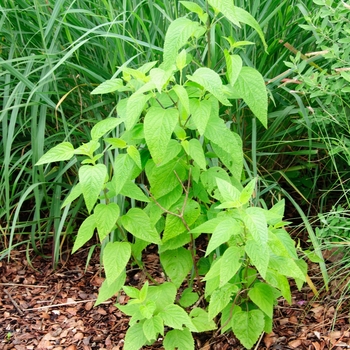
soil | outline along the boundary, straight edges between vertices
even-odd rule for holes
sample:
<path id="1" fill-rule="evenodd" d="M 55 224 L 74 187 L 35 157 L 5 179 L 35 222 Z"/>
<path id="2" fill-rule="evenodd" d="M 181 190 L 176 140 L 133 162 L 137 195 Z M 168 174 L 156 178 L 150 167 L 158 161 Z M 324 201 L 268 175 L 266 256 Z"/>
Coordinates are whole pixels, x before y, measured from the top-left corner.
<path id="1" fill-rule="evenodd" d="M 50 349 L 54 350 L 99 349 L 118 350 L 123 348 L 123 340 L 128 327 L 128 318 L 114 306 L 117 299 L 120 303 L 126 296 L 121 294 L 94 308 L 99 288 L 104 280 L 100 262 L 99 254 L 96 250 L 87 265 L 88 249 L 83 249 L 73 255 L 65 257 L 66 261 L 60 263 L 57 269 L 53 271 L 51 261 L 38 256 L 32 258 L 30 267 L 25 251 L 12 251 L 9 261 L 5 260 L 0 261 L 0 349 L 7 350 Z M 293 285 L 293 303 L 289 306 L 282 298 L 275 309 L 273 333 L 262 336 L 254 349 L 306 349 L 317 350 L 330 349 L 337 350 L 350 349 L 349 302 L 347 298 L 340 299 L 339 285 L 333 282 L 328 292 L 322 291 L 318 299 L 307 285 L 299 292 Z M 244 349 L 231 333 L 215 336 L 215 331 L 202 334 L 194 334 L 196 349 L 210 350 Z M 158 278 L 161 270 L 157 255 L 152 253 L 147 256 L 146 267 L 149 273 Z M 135 286 L 141 285 L 144 277 L 142 272 L 131 268 L 128 274 L 128 283 Z M 318 289 L 322 284 L 317 265 L 311 265 L 309 275 Z M 161 341 L 143 349 L 162 349 Z"/>

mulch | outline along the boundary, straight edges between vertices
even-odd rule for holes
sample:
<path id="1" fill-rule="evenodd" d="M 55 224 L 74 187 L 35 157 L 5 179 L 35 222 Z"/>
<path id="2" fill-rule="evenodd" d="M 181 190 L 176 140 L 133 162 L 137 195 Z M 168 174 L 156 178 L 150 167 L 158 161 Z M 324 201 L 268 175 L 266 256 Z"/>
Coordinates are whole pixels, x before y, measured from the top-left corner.
<path id="1" fill-rule="evenodd" d="M 98 252 L 96 250 L 86 268 L 88 249 L 83 249 L 68 258 L 53 271 L 51 261 L 38 256 L 33 258 L 31 267 L 24 251 L 12 251 L 10 261 L 4 260 L 0 261 L 0 349 L 7 350 L 14 349 L 18 350 L 45 349 L 55 350 L 98 349 L 116 350 L 123 349 L 123 340 L 128 327 L 128 318 L 114 306 L 117 300 L 120 302 L 127 297 L 122 294 L 96 307 L 94 305 L 100 286 L 104 280 Z M 316 298 L 307 285 L 300 291 L 293 287 L 293 303 L 289 306 L 282 298 L 275 309 L 273 333 L 263 335 L 254 349 L 296 349 L 321 350 L 328 349 L 337 350 L 350 349 L 349 302 L 345 297 L 343 302 L 339 302 L 339 287 L 335 283 L 329 292 L 322 292 L 320 297 Z M 194 334 L 196 349 L 210 350 L 244 349 L 231 333 L 215 336 L 215 331 L 203 334 Z M 157 275 L 161 269 L 156 254 L 149 254 L 146 266 L 149 273 Z M 136 287 L 143 279 L 142 273 L 133 271 L 128 274 L 128 282 Z M 317 265 L 312 265 L 310 270 L 311 277 L 318 281 Z M 161 341 L 149 347 L 143 349 L 162 349 Z"/>

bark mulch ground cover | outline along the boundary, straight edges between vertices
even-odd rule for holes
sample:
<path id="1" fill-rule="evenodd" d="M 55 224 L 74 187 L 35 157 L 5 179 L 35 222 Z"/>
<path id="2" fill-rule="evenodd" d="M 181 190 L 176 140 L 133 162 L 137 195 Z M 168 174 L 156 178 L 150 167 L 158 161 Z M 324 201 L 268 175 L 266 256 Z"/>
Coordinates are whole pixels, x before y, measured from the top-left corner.
<path id="1" fill-rule="evenodd" d="M 18 350 L 45 349 L 57 350 L 96 349 L 118 350 L 123 348 L 123 341 L 128 325 L 128 318 L 115 307 L 116 297 L 96 307 L 94 305 L 103 278 L 98 251 L 94 254 L 86 270 L 87 249 L 85 249 L 71 256 L 54 271 L 50 262 L 40 257 L 33 258 L 31 267 L 27 262 L 25 252 L 12 251 L 10 262 L 4 260 L 0 261 L 0 349 L 7 350 L 14 349 Z M 303 349 L 319 350 L 330 349 L 337 350 L 350 349 L 349 302 L 339 303 L 337 286 L 317 299 L 306 285 L 300 292 L 293 288 L 293 302 L 290 306 L 282 299 L 276 307 L 273 333 L 261 337 L 255 349 Z M 215 332 L 195 335 L 196 349 L 210 350 L 244 349 L 232 334 L 218 335 Z M 151 252 L 147 257 L 147 270 L 159 279 L 161 268 L 156 254 Z M 143 281 L 142 272 L 133 270 L 128 275 L 128 282 L 135 287 Z M 162 349 L 161 342 L 145 349 Z M 120 295 L 118 301 L 123 303 L 124 295 Z"/>

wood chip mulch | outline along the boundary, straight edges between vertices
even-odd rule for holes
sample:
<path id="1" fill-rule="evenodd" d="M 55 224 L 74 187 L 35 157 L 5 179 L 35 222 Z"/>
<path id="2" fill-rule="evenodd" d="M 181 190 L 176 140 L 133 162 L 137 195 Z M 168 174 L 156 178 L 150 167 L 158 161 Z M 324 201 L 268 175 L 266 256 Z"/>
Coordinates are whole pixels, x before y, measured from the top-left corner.
<path id="1" fill-rule="evenodd" d="M 118 350 L 123 348 L 123 341 L 128 325 L 128 318 L 114 306 L 116 297 L 96 307 L 94 305 L 103 277 L 98 252 L 94 254 L 85 272 L 87 250 L 83 250 L 71 256 L 54 271 L 51 262 L 40 257 L 35 257 L 32 261 L 33 269 L 27 262 L 25 252 L 11 252 L 11 261 L 4 260 L 0 261 L 0 349 L 7 350 L 13 349 L 20 350 L 58 350 L 97 349 Z M 262 336 L 254 349 L 334 350 L 350 349 L 349 302 L 346 298 L 340 303 L 336 288 L 317 299 L 306 285 L 301 292 L 297 291 L 293 292 L 293 302 L 290 306 L 282 299 L 276 307 L 273 333 Z M 210 350 L 244 349 L 231 333 L 214 337 L 214 333 L 195 334 L 196 349 Z M 155 255 L 155 259 L 149 259 L 148 270 L 151 274 L 159 275 L 160 268 Z M 137 285 L 140 273 L 129 274 L 129 282 L 133 285 Z M 144 349 L 162 349 L 160 342 Z"/>

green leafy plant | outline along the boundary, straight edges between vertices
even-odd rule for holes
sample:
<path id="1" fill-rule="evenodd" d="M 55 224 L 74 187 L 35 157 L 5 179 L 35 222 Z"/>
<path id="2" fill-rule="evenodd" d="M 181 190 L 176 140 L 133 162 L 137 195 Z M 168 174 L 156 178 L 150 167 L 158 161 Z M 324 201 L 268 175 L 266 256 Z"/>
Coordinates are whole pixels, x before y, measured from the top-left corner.
<path id="1" fill-rule="evenodd" d="M 280 296 L 292 301 L 287 277 L 295 278 L 299 288 L 306 278 L 306 263 L 298 257 L 294 242 L 284 228 L 284 200 L 278 202 L 269 209 L 255 205 L 257 178 L 244 179 L 242 139 L 221 116 L 232 113 L 232 100 L 243 100 L 263 126 L 267 127 L 267 96 L 265 83 L 259 72 L 250 67 L 243 66 L 242 59 L 235 52 L 236 48 L 250 43 L 234 43 L 228 40 L 227 47 L 221 54 L 226 63 L 226 75 L 210 68 L 210 31 L 213 26 L 218 26 L 222 15 L 235 26 L 245 23 L 254 28 L 265 42 L 259 25 L 249 13 L 233 5 L 231 1 L 208 0 L 212 10 L 206 13 L 198 4 L 185 1 L 181 2 L 198 20 L 182 16 L 171 23 L 164 39 L 163 63 L 148 62 L 137 69 L 122 65 L 122 77 L 108 80 L 98 86 L 91 94 L 117 93 L 120 97 L 116 107 L 117 117 L 110 117 L 96 123 L 90 132 L 91 140 L 76 148 L 69 142 L 60 143 L 41 157 L 37 165 L 77 158 L 81 161 L 77 181 L 61 207 L 66 207 L 79 197 L 83 197 L 89 214 L 80 227 L 73 248 L 74 252 L 88 242 L 96 230 L 103 247 L 102 258 L 106 276 L 100 291 L 96 305 L 123 289 L 128 298 L 127 304 L 117 304 L 118 308 L 131 317 L 125 340 L 125 349 L 137 349 L 164 336 L 163 343 L 165 349 L 194 349 L 193 333 L 213 330 L 219 326 L 218 332 L 232 331 L 246 348 L 252 348 L 262 332 L 270 332 L 272 328 L 273 308 Z M 157 247 L 161 265 L 166 277 L 163 282 L 155 281 L 149 274 L 143 261 L 143 252 L 150 244 Z M 125 285 L 127 264 L 136 264 L 145 273 L 146 281 L 140 289 Z M 105 156 L 111 152 L 116 153 L 112 164 L 105 162 Z M 118 137 L 106 137 L 115 128 L 119 129 Z M 117 200 L 124 197 L 125 208 L 120 208 Z M 205 249 L 204 256 L 197 247 Z"/>

